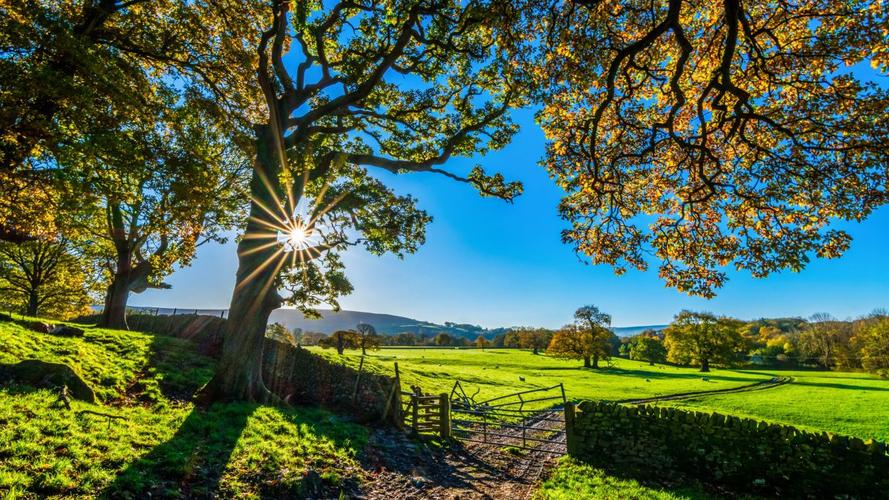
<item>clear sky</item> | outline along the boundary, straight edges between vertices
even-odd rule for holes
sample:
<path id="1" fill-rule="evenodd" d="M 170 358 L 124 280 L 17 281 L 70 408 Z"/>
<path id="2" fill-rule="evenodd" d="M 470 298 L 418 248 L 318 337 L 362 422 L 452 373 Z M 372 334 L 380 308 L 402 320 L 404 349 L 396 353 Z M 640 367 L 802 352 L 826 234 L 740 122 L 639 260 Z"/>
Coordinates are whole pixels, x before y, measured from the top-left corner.
<path id="1" fill-rule="evenodd" d="M 862 224 L 843 224 L 854 237 L 851 249 L 840 260 L 813 260 L 802 273 L 785 272 L 758 281 L 745 272 L 732 272 L 727 284 L 713 300 L 694 298 L 665 287 L 654 269 L 645 273 L 631 271 L 618 278 L 609 267 L 584 265 L 560 239 L 560 230 L 565 226 L 556 209 L 561 193 L 538 163 L 544 152 L 544 138 L 529 109 L 514 115 L 522 129 L 508 148 L 483 158 L 458 159 L 449 166 L 464 173 L 477 163 L 524 182 L 525 192 L 513 204 L 478 196 L 470 186 L 431 174 L 377 174 L 400 192 L 413 194 L 434 219 L 427 231 L 427 244 L 417 253 L 400 260 L 391 256 L 376 257 L 361 250 L 350 250 L 344 259 L 356 292 L 340 301 L 344 309 L 395 314 L 436 322 L 466 322 L 490 327 L 521 325 L 556 327 L 569 321 L 575 308 L 591 303 L 612 314 L 615 327 L 666 323 L 683 307 L 746 318 L 810 315 L 823 310 L 841 318 L 862 315 L 878 307 L 889 307 L 889 268 L 886 263 L 889 244 L 889 206 L 877 212 Z M 212 244 L 201 247 L 192 267 L 178 270 L 167 280 L 174 288 L 168 290 L 152 290 L 130 298 L 131 305 L 190 308 L 228 308 L 236 267 L 235 242 Z"/>

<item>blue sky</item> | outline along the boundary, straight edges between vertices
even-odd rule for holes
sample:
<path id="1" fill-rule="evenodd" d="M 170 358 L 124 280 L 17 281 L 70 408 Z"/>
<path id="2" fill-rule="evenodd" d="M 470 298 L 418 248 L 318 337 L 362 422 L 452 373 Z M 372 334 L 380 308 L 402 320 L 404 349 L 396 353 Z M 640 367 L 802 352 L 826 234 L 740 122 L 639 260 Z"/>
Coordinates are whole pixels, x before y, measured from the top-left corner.
<path id="1" fill-rule="evenodd" d="M 478 196 L 471 187 L 432 174 L 378 175 L 401 193 L 411 193 L 434 218 L 427 232 L 427 243 L 419 252 L 402 260 L 389 256 L 377 257 L 360 250 L 350 250 L 344 258 L 356 292 L 340 300 L 344 309 L 397 314 L 429 321 L 467 322 L 490 327 L 520 325 L 556 327 L 569 321 L 575 308 L 591 303 L 612 314 L 614 326 L 667 323 L 682 308 L 710 311 L 745 318 L 810 315 L 823 310 L 841 318 L 858 316 L 879 307 L 889 307 L 889 268 L 886 264 L 886 250 L 889 245 L 889 206 L 875 213 L 865 223 L 841 225 L 855 237 L 851 249 L 839 260 L 813 260 L 802 273 L 785 272 L 757 281 L 744 272 L 732 272 L 727 284 L 713 300 L 691 297 L 665 287 L 654 270 L 644 273 L 632 271 L 618 278 L 609 267 L 582 264 L 569 247 L 560 243 L 560 231 L 566 224 L 556 215 L 560 192 L 538 163 L 544 152 L 544 138 L 529 109 L 514 115 L 522 129 L 509 147 L 484 158 L 460 159 L 449 164 L 452 169 L 465 172 L 478 162 L 490 171 L 499 170 L 508 178 L 524 181 L 525 193 L 512 204 Z M 167 280 L 174 288 L 168 290 L 152 290 L 130 298 L 131 305 L 190 308 L 228 308 L 236 267 L 235 243 L 214 244 L 201 247 L 191 267 L 178 270 Z"/>

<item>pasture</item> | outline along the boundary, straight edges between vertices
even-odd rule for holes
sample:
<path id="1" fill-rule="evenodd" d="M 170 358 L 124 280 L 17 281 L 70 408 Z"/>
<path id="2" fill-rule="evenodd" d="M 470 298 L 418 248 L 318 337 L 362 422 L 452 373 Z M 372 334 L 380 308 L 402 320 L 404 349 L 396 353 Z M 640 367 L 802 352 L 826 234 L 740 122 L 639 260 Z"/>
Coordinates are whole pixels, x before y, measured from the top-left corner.
<path id="1" fill-rule="evenodd" d="M 867 374 L 846 372 L 716 369 L 704 375 L 695 369 L 660 365 L 652 366 L 642 362 L 615 358 L 598 370 L 582 368 L 579 360 L 563 360 L 516 349 L 385 348 L 367 354 L 364 370 L 392 374 L 394 362 L 398 362 L 403 386 L 418 385 L 427 393 L 450 392 L 455 380 L 460 380 L 469 394 L 479 391 L 475 399 L 482 400 L 526 389 L 564 384 L 568 400 L 623 400 L 692 392 L 730 389 L 770 379 L 774 376 L 790 376 L 794 380 L 785 386 L 750 392 L 706 395 L 691 399 L 657 403 L 777 422 L 808 429 L 889 441 L 889 382 Z M 358 367 L 360 355 L 357 351 L 346 351 L 340 361 Z M 331 359 L 340 358 L 335 351 L 312 347 L 313 351 Z"/>
<path id="2" fill-rule="evenodd" d="M 698 398 L 658 403 L 700 411 L 717 412 L 787 424 L 814 431 L 822 431 L 855 436 L 865 439 L 872 438 L 885 442 L 889 441 L 889 382 L 865 373 L 810 371 L 782 371 L 778 374 L 794 377 L 792 383 L 764 391 L 705 396 Z"/>

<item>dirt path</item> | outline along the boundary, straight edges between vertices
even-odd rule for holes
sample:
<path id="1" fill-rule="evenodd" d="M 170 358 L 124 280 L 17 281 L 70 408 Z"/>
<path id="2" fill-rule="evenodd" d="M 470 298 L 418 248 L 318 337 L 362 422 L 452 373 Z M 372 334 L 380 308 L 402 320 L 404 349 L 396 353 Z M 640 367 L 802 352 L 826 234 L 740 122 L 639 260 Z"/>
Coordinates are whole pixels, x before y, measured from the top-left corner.
<path id="1" fill-rule="evenodd" d="M 503 444 L 459 442 L 445 449 L 419 444 L 394 431 L 378 431 L 373 436 L 369 448 L 380 451 L 369 460 L 377 471 L 362 492 L 365 498 L 373 500 L 392 500 L 405 498 L 430 499 L 497 499 L 522 500 L 531 498 L 535 487 L 558 456 L 565 453 L 565 435 L 563 422 L 544 420 L 532 424 L 532 431 L 551 436 L 553 441 L 542 444 L 538 450 L 524 451 L 506 448 Z M 499 429 L 499 433 L 508 434 L 521 441 L 521 430 Z M 558 412 L 545 414 L 554 417 Z"/>
<path id="2" fill-rule="evenodd" d="M 723 389 L 708 391 L 702 391 L 667 395 L 649 398 L 615 401 L 619 403 L 630 404 L 646 404 L 660 401 L 679 400 L 692 398 L 700 396 L 725 394 L 756 391 L 763 390 L 772 389 L 792 382 L 792 377 L 773 377 L 772 379 L 729 389 Z"/>

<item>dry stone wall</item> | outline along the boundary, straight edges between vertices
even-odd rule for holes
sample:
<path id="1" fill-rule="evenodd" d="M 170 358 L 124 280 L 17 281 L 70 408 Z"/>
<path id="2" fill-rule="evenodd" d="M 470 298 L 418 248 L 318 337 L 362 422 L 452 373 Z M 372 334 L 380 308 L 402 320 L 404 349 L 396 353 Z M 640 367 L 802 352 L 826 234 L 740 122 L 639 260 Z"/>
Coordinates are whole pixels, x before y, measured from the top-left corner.
<path id="1" fill-rule="evenodd" d="M 691 478 L 737 492 L 773 496 L 821 498 L 886 498 L 889 493 L 889 452 L 886 444 L 852 437 L 803 431 L 793 427 L 731 416 L 686 411 L 678 409 L 649 406 L 630 406 L 607 402 L 583 402 L 567 411 L 569 454 L 593 465 L 637 477 L 674 481 L 681 478 Z"/>

